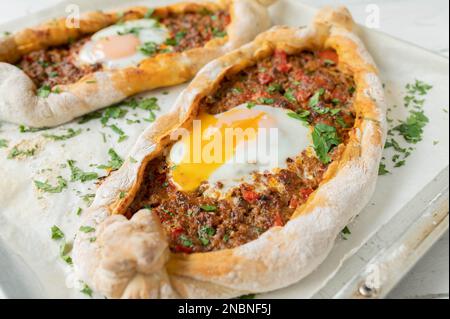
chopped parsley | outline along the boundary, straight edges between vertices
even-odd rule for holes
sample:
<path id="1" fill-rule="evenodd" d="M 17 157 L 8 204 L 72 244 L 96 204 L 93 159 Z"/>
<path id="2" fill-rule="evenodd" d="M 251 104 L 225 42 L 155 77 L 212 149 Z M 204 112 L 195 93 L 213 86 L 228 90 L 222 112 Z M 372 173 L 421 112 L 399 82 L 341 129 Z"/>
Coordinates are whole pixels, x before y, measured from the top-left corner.
<path id="1" fill-rule="evenodd" d="M 8 142 L 9 144 L 8 140 L 4 139 L 0 139 L 0 148 L 4 148 L 8 147 Z"/>
<path id="2" fill-rule="evenodd" d="M 27 157 L 34 156 L 37 150 L 37 147 L 33 147 L 29 149 L 20 149 L 16 146 L 14 146 L 9 153 L 7 157 L 8 159 L 12 159 L 23 156 L 23 157 Z"/>
<path id="3" fill-rule="evenodd" d="M 416 144 L 422 140 L 425 126 L 427 125 L 429 121 L 428 117 L 424 114 L 423 108 L 426 101 L 424 97 L 432 88 L 432 86 L 422 81 L 416 80 L 414 83 L 405 85 L 406 93 L 404 97 L 404 106 L 408 108 L 412 105 L 413 109 L 409 111 L 408 117 L 404 120 L 399 121 L 400 123 L 389 130 L 388 133 L 389 137 L 386 142 L 385 149 L 392 148 L 394 153 L 392 157 L 393 167 L 397 168 L 406 165 L 406 158 L 410 156 L 415 147 L 405 147 L 395 138 L 400 135 L 406 143 L 412 144 Z M 386 163 L 381 162 L 379 169 L 379 175 L 385 175 L 389 173 Z M 393 120 L 388 117 L 388 122 L 392 124 Z M 389 113 L 392 109 L 387 109 Z"/>
<path id="4" fill-rule="evenodd" d="M 308 125 L 309 124 L 308 120 L 310 113 L 309 111 L 305 110 L 300 110 L 296 112 L 291 112 L 287 113 L 288 116 L 295 119 L 300 120 L 304 125 Z"/>
<path id="5" fill-rule="evenodd" d="M 351 231 L 350 230 L 347 225 L 341 232 L 342 236 L 344 240 L 347 240 L 349 235 L 351 235 Z"/>
<path id="6" fill-rule="evenodd" d="M 181 234 L 179 238 L 181 243 L 184 247 L 193 247 L 193 243 L 187 236 L 183 234 L 182 236 Z"/>
<path id="7" fill-rule="evenodd" d="M 68 264 L 71 265 L 73 264 L 72 259 L 69 254 L 71 250 L 71 245 L 64 241 L 63 241 L 60 246 L 60 258 Z"/>
<path id="8" fill-rule="evenodd" d="M 122 165 L 123 163 L 123 159 L 116 153 L 114 149 L 110 148 L 108 151 L 108 153 L 110 157 L 110 161 L 105 165 L 99 165 L 98 168 L 101 169 L 108 169 L 115 170 L 119 169 Z"/>
<path id="9" fill-rule="evenodd" d="M 117 119 L 122 118 L 129 112 L 125 109 L 124 109 L 118 105 L 114 105 L 107 107 L 103 112 L 103 113 L 101 117 L 101 124 L 106 125 L 110 119 Z"/>
<path id="10" fill-rule="evenodd" d="M 340 141 L 335 127 L 331 126 L 321 123 L 315 125 L 312 135 L 313 145 L 314 143 L 314 149 L 318 157 L 324 164 L 328 164 L 331 160 L 328 154 L 331 149 L 335 146 L 339 145 Z"/>
<path id="11" fill-rule="evenodd" d="M 176 33 L 174 37 L 170 38 L 165 41 L 165 44 L 169 46 L 177 46 L 181 40 L 185 37 L 187 33 L 183 31 L 179 31 L 181 32 Z"/>
<path id="12" fill-rule="evenodd" d="M 297 103 L 297 100 L 295 96 L 294 95 L 294 91 L 292 89 L 288 89 L 285 93 L 284 96 L 289 102 L 293 103 Z"/>
<path id="13" fill-rule="evenodd" d="M 138 47 L 138 50 L 142 53 L 149 56 L 156 54 L 158 51 L 158 45 L 156 42 L 150 41 L 148 42 L 146 42 L 142 45 Z"/>
<path id="14" fill-rule="evenodd" d="M 260 103 L 266 105 L 270 105 L 274 103 L 276 101 L 272 98 L 261 97 L 259 98 L 258 99 L 258 103 Z"/>
<path id="15" fill-rule="evenodd" d="M 67 129 L 67 134 L 58 135 L 52 134 L 43 134 L 44 137 L 57 141 L 66 140 L 72 138 L 81 134 L 82 130 L 81 128 L 77 130 L 75 130 L 71 128 Z"/>
<path id="16" fill-rule="evenodd" d="M 246 105 L 247 108 L 250 109 L 251 109 L 256 106 L 256 103 L 252 101 L 253 102 L 248 102 Z"/>
<path id="17" fill-rule="evenodd" d="M 386 168 L 386 164 L 384 163 L 380 163 L 378 173 L 378 175 L 382 176 L 383 175 L 390 174 L 390 173 Z"/>
<path id="18" fill-rule="evenodd" d="M 209 238 L 215 235 L 216 231 L 214 228 L 208 226 L 204 226 L 200 228 L 198 233 L 199 237 L 199 239 L 204 246 L 207 246 L 210 242 Z"/>
<path id="19" fill-rule="evenodd" d="M 44 85 L 37 90 L 37 95 L 38 97 L 47 98 L 51 93 L 51 87 L 48 85 Z"/>
<path id="20" fill-rule="evenodd" d="M 270 93 L 280 92 L 284 89 L 283 88 L 280 84 L 274 83 L 275 84 L 271 84 L 267 89 L 267 92 Z"/>
<path id="21" fill-rule="evenodd" d="M 55 225 L 51 227 L 51 239 L 58 240 L 64 238 L 64 234 L 60 229 L 58 226 Z"/>
<path id="22" fill-rule="evenodd" d="M 222 31 L 218 29 L 214 28 L 212 31 L 213 36 L 216 37 L 222 38 L 226 36 L 227 36 L 227 32 L 226 31 Z"/>
<path id="23" fill-rule="evenodd" d="M 79 121 L 78 120 L 78 124 L 83 124 L 88 122 L 94 119 L 102 118 L 102 112 L 100 111 L 96 111 L 89 113 L 81 117 Z"/>
<path id="24" fill-rule="evenodd" d="M 118 143 L 119 141 L 119 143 L 123 141 L 128 138 L 128 137 L 123 130 L 118 127 L 118 126 L 114 124 L 109 126 L 112 130 L 115 133 L 119 135 Z"/>
<path id="25" fill-rule="evenodd" d="M 85 283 L 83 283 L 83 286 L 81 290 L 79 291 L 82 293 L 90 297 L 92 297 L 93 292 L 91 288 Z"/>
<path id="26" fill-rule="evenodd" d="M 80 226 L 79 231 L 80 231 L 84 233 L 90 233 L 95 231 L 95 228 L 94 228 L 90 226 Z"/>
<path id="27" fill-rule="evenodd" d="M 28 127 L 24 125 L 19 125 L 19 132 L 22 133 L 32 133 L 44 130 L 45 130 L 49 129 L 45 127 L 43 128 L 36 128 Z"/>
<path id="28" fill-rule="evenodd" d="M 44 182 L 39 181 L 35 180 L 34 183 L 37 189 L 44 192 L 51 193 L 61 193 L 63 189 L 67 188 L 67 182 L 63 177 L 59 176 L 57 178 L 57 185 L 54 186 L 48 183 L 48 181 Z"/>
<path id="29" fill-rule="evenodd" d="M 199 207 L 204 211 L 208 212 L 212 212 L 217 210 L 217 207 L 213 205 L 203 205 Z"/>
<path id="30" fill-rule="evenodd" d="M 313 108 L 313 109 L 318 107 L 320 101 L 320 97 L 325 93 L 325 90 L 322 88 L 320 88 L 320 89 L 316 91 L 312 97 L 310 98 L 309 103 L 309 107 Z"/>
<path id="31" fill-rule="evenodd" d="M 98 174 L 94 172 L 85 172 L 83 171 L 79 168 L 75 166 L 75 161 L 73 160 L 68 160 L 67 162 L 69 167 L 71 171 L 71 181 L 79 181 L 83 183 L 89 181 L 94 180 L 98 178 Z"/>
<path id="32" fill-rule="evenodd" d="M 95 194 L 86 194 L 82 196 L 81 197 L 85 203 L 89 206 L 91 205 L 95 197 Z"/>
<path id="33" fill-rule="evenodd" d="M 423 111 L 412 111 L 406 120 L 406 121 L 397 126 L 393 128 L 393 130 L 399 132 L 404 138 L 407 142 L 416 144 L 422 140 L 423 130 L 426 125 L 429 121 L 428 117 L 426 117 Z"/>

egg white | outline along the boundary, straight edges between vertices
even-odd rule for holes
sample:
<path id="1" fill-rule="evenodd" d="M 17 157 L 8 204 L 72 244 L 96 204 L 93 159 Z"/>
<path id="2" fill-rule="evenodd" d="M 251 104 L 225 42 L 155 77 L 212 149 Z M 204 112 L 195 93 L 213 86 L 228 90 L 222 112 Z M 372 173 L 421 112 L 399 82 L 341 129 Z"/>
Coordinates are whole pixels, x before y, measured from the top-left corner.
<path id="1" fill-rule="evenodd" d="M 310 129 L 298 120 L 287 115 L 291 111 L 266 105 L 256 105 L 251 110 L 266 112 L 265 121 L 271 122 L 270 127 L 276 129 L 276 131 L 270 131 L 258 130 L 257 138 L 244 141 L 236 145 L 236 150 L 231 158 L 212 173 L 206 181 L 212 186 L 219 182 L 224 186 L 220 190 L 212 187 L 204 194 L 216 197 L 223 196 L 235 187 L 245 182 L 251 183 L 253 173 L 257 172 L 261 173 L 266 171 L 273 172 L 287 167 L 287 159 L 296 157 L 311 144 L 311 140 Z M 172 165 L 181 165 L 186 151 L 186 146 L 182 141 L 178 141 L 172 147 L 169 154 L 169 160 Z M 247 109 L 247 103 L 236 107 L 236 109 Z M 265 151 L 260 151 L 264 142 L 266 146 Z M 220 118 L 221 114 L 214 115 L 216 118 Z"/>
<path id="2" fill-rule="evenodd" d="M 164 43 L 169 36 L 167 28 L 160 24 L 156 20 L 150 19 L 141 19 L 139 20 L 134 20 L 123 23 L 110 26 L 99 31 L 92 36 L 89 42 L 86 43 L 80 51 L 78 57 L 78 62 L 81 64 L 93 64 L 100 63 L 107 68 L 122 68 L 136 65 L 140 62 L 149 57 L 138 50 L 137 49 L 136 53 L 127 57 L 118 59 L 109 59 L 100 51 L 94 49 L 96 44 L 98 41 L 109 37 L 127 33 L 129 29 L 136 28 L 139 30 L 137 36 L 141 45 L 147 42 L 152 42 L 159 44 Z"/>

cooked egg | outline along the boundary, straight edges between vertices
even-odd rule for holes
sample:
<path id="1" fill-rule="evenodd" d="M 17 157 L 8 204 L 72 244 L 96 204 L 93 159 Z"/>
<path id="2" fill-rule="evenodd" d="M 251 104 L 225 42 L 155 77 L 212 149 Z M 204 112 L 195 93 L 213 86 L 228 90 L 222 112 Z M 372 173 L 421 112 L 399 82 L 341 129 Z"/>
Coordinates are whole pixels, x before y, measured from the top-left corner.
<path id="1" fill-rule="evenodd" d="M 139 50 L 140 46 L 150 43 L 157 45 L 163 43 L 169 37 L 169 33 L 167 29 L 152 19 L 141 19 L 114 25 L 103 29 L 94 34 L 88 42 L 81 48 L 78 58 L 79 64 L 91 64 L 100 63 L 107 68 L 122 68 L 136 65 L 149 56 Z"/>
<path id="2" fill-rule="evenodd" d="M 222 186 L 218 190 L 222 195 L 241 183 L 251 181 L 252 173 L 268 171 L 274 172 L 287 166 L 286 159 L 295 157 L 310 145 L 310 129 L 299 121 L 288 116 L 289 111 L 265 105 L 256 105 L 250 109 L 244 104 L 222 113 L 213 115 L 204 112 L 199 114 L 197 121 L 193 122 L 192 127 L 171 147 L 169 155 L 170 175 L 171 181 L 182 191 L 193 191 L 199 187 L 202 182 L 207 182 L 211 185 L 216 185 L 219 181 Z"/>

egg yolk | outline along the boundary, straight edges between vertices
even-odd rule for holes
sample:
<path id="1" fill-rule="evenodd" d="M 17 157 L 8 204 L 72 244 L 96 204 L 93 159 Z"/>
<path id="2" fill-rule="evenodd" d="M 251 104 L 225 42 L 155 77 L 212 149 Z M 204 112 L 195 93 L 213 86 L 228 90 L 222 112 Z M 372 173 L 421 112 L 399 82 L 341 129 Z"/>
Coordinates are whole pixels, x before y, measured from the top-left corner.
<path id="1" fill-rule="evenodd" d="M 181 148 L 181 162 L 175 164 L 171 172 L 173 182 L 184 191 L 193 191 L 199 187 L 202 182 L 207 180 L 209 176 L 221 166 L 233 157 L 236 151 L 237 144 L 256 139 L 258 128 L 270 126 L 271 122 L 266 113 L 258 110 L 244 109 L 233 109 L 215 116 L 202 112 L 194 122 L 187 136 L 183 136 L 179 143 L 182 143 Z"/>
<path id="2" fill-rule="evenodd" d="M 128 34 L 124 35 L 116 35 L 107 37 L 98 41 L 95 46 L 94 50 L 104 56 L 104 58 L 115 60 L 131 56 L 137 52 L 137 48 L 140 44 L 140 40 L 136 36 L 132 34 Z"/>

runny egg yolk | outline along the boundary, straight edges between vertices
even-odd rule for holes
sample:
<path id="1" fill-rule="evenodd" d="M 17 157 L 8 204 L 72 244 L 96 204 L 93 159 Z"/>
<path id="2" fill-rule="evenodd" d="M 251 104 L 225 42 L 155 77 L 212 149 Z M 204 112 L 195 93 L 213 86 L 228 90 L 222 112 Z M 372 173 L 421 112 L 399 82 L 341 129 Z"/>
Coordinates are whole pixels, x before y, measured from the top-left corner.
<path id="1" fill-rule="evenodd" d="M 109 36 L 98 41 L 95 45 L 94 50 L 96 55 L 103 56 L 103 58 L 114 60 L 128 57 L 134 55 L 137 51 L 137 49 L 140 44 L 139 38 L 132 34 L 127 34 L 125 35 L 115 35 Z"/>
<path id="2" fill-rule="evenodd" d="M 236 149 L 239 144 L 253 140 L 257 138 L 257 132 L 258 128 L 267 127 L 271 126 L 271 120 L 264 111 L 248 109 L 234 109 L 217 115 L 212 115 L 205 112 L 200 113 L 190 129 L 189 134 L 182 137 L 181 141 L 175 144 L 171 151 L 171 159 L 173 166 L 171 172 L 172 181 L 181 189 L 185 191 L 193 191 L 198 188 L 202 182 L 208 180 L 209 176 L 235 155 Z"/>

